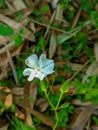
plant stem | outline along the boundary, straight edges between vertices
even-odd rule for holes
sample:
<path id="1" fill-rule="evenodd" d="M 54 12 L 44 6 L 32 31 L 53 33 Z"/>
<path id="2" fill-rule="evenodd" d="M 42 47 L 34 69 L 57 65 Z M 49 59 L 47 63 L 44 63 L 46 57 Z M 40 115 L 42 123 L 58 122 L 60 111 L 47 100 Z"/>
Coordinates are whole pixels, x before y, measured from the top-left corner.
<path id="1" fill-rule="evenodd" d="M 64 93 L 61 93 L 58 101 L 56 107 L 57 110 L 60 104 L 60 102 Z"/>
<path id="2" fill-rule="evenodd" d="M 56 122 L 53 128 L 53 130 L 55 130 L 58 124 L 58 117 L 57 110 L 54 111 L 55 113 Z"/>
<path id="3" fill-rule="evenodd" d="M 46 91 L 44 91 L 46 97 L 50 105 L 53 109 L 54 110 L 55 110 L 55 106 L 53 105 L 48 97 L 48 95 Z"/>
<path id="4" fill-rule="evenodd" d="M 55 113 L 56 122 L 53 128 L 53 130 L 55 130 L 58 124 L 58 116 L 57 111 L 60 104 L 60 102 L 64 93 L 61 93 L 58 101 L 56 107 L 53 105 L 48 97 L 48 95 L 46 91 L 44 91 L 46 97 L 50 105 L 51 106 Z"/>
<path id="5" fill-rule="evenodd" d="M 54 111 L 55 111 L 55 114 L 56 122 L 53 128 L 53 130 L 55 130 L 58 124 L 58 116 L 57 111 L 61 101 L 62 97 L 64 93 L 61 93 L 58 101 Z"/>

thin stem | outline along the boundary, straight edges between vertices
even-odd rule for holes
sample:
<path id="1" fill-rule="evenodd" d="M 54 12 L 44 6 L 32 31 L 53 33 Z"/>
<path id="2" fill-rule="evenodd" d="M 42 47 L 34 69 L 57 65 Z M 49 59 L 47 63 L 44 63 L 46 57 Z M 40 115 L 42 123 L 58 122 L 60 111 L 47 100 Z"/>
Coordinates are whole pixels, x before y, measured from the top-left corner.
<path id="1" fill-rule="evenodd" d="M 53 105 L 48 97 L 48 95 L 46 91 L 44 91 L 46 97 L 50 105 L 53 109 L 55 113 L 56 122 L 53 128 L 53 130 L 55 130 L 58 124 L 58 119 L 59 121 L 57 111 L 61 101 L 62 97 L 64 93 L 61 93 L 57 103 L 56 107 Z"/>
<path id="2" fill-rule="evenodd" d="M 66 34 L 73 35 L 72 33 L 68 32 L 58 28 L 52 27 L 51 25 L 47 25 L 43 23 L 37 21 L 33 19 L 31 21 L 35 23 L 45 27 L 49 27 L 51 29 L 61 32 Z"/>
<path id="3" fill-rule="evenodd" d="M 61 93 L 57 104 L 56 107 L 56 109 L 59 107 L 62 97 L 64 93 Z"/>
<path id="4" fill-rule="evenodd" d="M 56 122 L 53 128 L 53 130 L 55 130 L 58 124 L 58 117 L 57 110 L 55 110 L 55 114 Z"/>
<path id="5" fill-rule="evenodd" d="M 58 124 L 58 116 L 57 111 L 61 101 L 62 97 L 64 93 L 61 93 L 58 101 L 54 111 L 55 111 L 55 114 L 56 122 L 53 128 L 53 130 L 55 130 Z"/>
<path id="6" fill-rule="evenodd" d="M 44 92 L 46 97 L 50 105 L 53 109 L 54 111 L 55 109 L 54 105 L 53 105 L 48 97 L 47 93 L 46 92 L 45 90 Z"/>

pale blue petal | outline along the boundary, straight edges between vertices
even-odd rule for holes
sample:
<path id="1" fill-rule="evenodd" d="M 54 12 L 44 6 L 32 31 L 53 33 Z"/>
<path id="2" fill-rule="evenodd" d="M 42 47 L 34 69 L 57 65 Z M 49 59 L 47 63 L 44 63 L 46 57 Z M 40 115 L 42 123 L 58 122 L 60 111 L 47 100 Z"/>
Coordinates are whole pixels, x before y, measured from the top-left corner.
<path id="1" fill-rule="evenodd" d="M 29 76 L 32 71 L 32 69 L 30 68 L 28 68 L 24 70 L 23 73 L 24 76 Z"/>
<path id="2" fill-rule="evenodd" d="M 38 62 L 41 69 L 42 67 L 42 69 L 48 66 L 49 65 L 54 63 L 54 61 L 53 60 L 49 60 L 47 59 L 45 54 L 43 54 L 39 57 L 39 61 Z"/>
<path id="3" fill-rule="evenodd" d="M 41 80 L 45 79 L 43 78 L 47 76 L 39 71 L 36 71 L 35 77 Z"/>
<path id="4" fill-rule="evenodd" d="M 24 70 L 23 73 L 24 76 L 29 76 L 28 81 L 32 81 L 34 79 L 35 75 L 35 70 L 28 68 Z"/>
<path id="5" fill-rule="evenodd" d="M 37 68 L 38 66 L 38 58 L 36 54 L 32 54 L 32 55 L 28 57 L 25 61 L 26 65 L 32 68 Z"/>
<path id="6" fill-rule="evenodd" d="M 53 72 L 54 66 L 54 62 L 48 65 L 40 71 L 42 72 L 42 73 L 46 75 L 53 73 L 54 71 Z"/>
<path id="7" fill-rule="evenodd" d="M 31 73 L 28 78 L 28 81 L 32 81 L 35 77 L 34 73 Z"/>
<path id="8" fill-rule="evenodd" d="M 39 71 L 29 68 L 28 68 L 24 70 L 23 73 L 24 76 L 29 76 L 28 79 L 28 81 L 31 81 L 35 78 L 39 78 L 37 79 L 43 80 L 45 76 L 46 77 L 47 76 Z"/>

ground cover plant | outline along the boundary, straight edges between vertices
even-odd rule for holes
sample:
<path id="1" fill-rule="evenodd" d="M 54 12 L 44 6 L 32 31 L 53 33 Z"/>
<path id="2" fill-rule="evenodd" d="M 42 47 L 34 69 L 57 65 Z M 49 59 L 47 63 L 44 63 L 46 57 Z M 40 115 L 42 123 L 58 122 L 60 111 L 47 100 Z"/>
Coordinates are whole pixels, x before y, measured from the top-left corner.
<path id="1" fill-rule="evenodd" d="M 98 0 L 31 0 L 0 0 L 0 129 L 3 130 L 98 130 Z"/>

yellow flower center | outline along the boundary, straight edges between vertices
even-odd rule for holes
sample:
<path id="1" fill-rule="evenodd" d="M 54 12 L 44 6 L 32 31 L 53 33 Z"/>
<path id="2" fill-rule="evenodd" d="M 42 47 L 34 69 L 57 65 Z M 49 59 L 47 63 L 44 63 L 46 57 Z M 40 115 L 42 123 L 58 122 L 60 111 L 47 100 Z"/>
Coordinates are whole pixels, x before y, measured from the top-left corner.
<path id="1" fill-rule="evenodd" d="M 39 67 L 35 69 L 38 71 L 41 71 L 41 68 Z"/>

